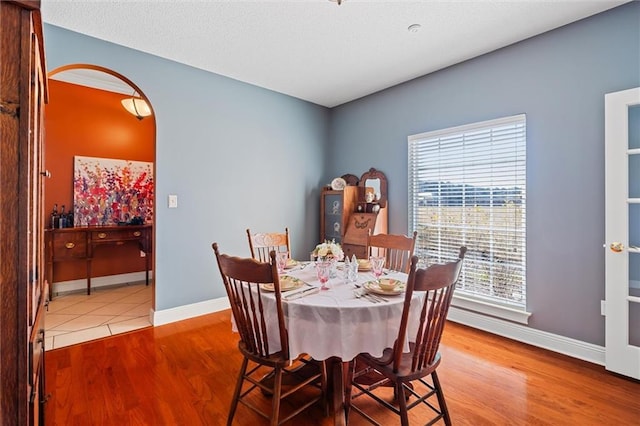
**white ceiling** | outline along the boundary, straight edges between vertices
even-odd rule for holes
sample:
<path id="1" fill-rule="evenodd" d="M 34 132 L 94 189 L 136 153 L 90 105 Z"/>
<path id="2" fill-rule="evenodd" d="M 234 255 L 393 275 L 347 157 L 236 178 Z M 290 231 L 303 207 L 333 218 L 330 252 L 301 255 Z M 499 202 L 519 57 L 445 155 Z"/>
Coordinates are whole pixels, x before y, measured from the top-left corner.
<path id="1" fill-rule="evenodd" d="M 321 105 L 332 107 L 449 66 L 620 5 L 630 0 L 502 0 L 435 0 L 407 1 L 343 0 L 341 5 L 328 0 L 204 0 L 198 1 L 42 0 L 42 15 L 45 22 L 286 94 Z M 414 23 L 422 26 L 418 33 L 409 32 L 408 27 Z"/>

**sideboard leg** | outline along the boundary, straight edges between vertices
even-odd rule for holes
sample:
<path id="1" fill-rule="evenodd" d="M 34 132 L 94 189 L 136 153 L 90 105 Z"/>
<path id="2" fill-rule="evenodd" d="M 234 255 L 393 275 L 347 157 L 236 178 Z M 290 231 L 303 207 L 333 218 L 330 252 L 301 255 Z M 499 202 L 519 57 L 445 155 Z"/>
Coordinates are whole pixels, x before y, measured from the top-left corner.
<path id="1" fill-rule="evenodd" d="M 91 293 L 91 258 L 88 258 L 87 261 L 87 295 L 90 295 Z"/>

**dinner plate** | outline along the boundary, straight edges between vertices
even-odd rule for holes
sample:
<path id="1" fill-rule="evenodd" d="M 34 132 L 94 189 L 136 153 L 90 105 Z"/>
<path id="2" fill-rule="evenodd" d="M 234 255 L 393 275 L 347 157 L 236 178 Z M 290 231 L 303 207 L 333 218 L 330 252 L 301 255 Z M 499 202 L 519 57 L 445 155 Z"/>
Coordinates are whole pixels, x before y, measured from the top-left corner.
<path id="1" fill-rule="evenodd" d="M 285 269 L 289 269 L 295 267 L 299 265 L 299 262 L 296 260 L 292 259 L 288 259 L 287 262 L 286 266 L 285 264 Z"/>
<path id="2" fill-rule="evenodd" d="M 390 291 L 384 290 L 378 286 L 377 282 L 371 281 L 364 283 L 364 288 L 371 292 L 376 294 L 389 296 L 402 294 L 405 290 L 406 284 L 398 280 L 394 280 L 398 282 L 398 284 L 395 289 Z"/>
<path id="3" fill-rule="evenodd" d="M 281 292 L 291 291 L 299 288 L 304 285 L 304 281 L 297 278 L 286 275 L 283 275 L 279 277 Z M 264 284 L 260 284 L 260 286 L 263 290 L 270 291 L 275 291 L 273 283 L 266 283 Z"/>

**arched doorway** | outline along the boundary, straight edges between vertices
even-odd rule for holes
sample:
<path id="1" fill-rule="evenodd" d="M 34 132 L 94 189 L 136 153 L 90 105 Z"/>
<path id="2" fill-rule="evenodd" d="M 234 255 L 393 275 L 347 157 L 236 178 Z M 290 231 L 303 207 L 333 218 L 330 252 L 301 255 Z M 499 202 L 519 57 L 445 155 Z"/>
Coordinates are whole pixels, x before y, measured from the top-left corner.
<path id="1" fill-rule="evenodd" d="M 51 172 L 51 178 L 45 181 L 45 209 L 53 210 L 55 204 L 60 214 L 63 204 L 67 212 L 71 210 L 78 199 L 78 189 L 74 182 L 79 159 L 88 159 L 107 162 L 118 161 L 147 165 L 155 177 L 155 148 L 156 124 L 152 106 L 142 90 L 128 78 L 110 69 L 90 64 L 70 64 L 49 72 L 49 102 L 45 108 L 45 168 Z M 135 245 L 124 244 L 121 246 L 105 246 L 95 250 L 91 265 L 91 298 L 86 295 L 86 278 L 88 271 L 84 260 L 55 262 L 50 290 L 53 297 L 47 317 L 48 347 L 53 348 L 101 337 L 141 327 L 144 319 L 147 326 L 151 324 L 151 311 L 154 305 L 154 280 L 150 278 L 147 294 L 123 294 L 136 288 L 146 271 L 146 253 L 139 251 Z M 125 109 L 122 99 L 130 100 L 135 93 L 135 101 L 142 100 L 149 106 L 150 115 L 145 117 L 137 116 Z M 132 222 L 127 210 L 122 208 L 122 224 Z M 146 185 L 147 197 L 154 197 L 152 181 Z M 146 223 L 155 223 L 155 213 L 152 209 Z M 76 218 L 76 225 L 87 226 L 87 221 L 80 223 Z M 155 271 L 153 260 L 150 258 L 150 270 Z M 119 177 L 121 183 L 132 176 Z M 107 207 L 103 201 L 99 208 Z M 71 251 L 79 249 L 76 244 Z"/>

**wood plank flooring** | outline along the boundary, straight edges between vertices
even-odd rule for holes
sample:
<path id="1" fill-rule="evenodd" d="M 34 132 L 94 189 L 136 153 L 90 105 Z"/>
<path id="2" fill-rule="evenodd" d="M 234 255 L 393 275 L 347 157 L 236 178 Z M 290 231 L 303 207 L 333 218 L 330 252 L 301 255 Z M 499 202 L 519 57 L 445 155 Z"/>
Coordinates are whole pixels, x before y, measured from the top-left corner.
<path id="1" fill-rule="evenodd" d="M 51 395 L 46 407 L 46 425 L 226 425 L 226 417 L 241 358 L 237 349 L 237 335 L 231 332 L 229 310 L 166 325 L 139 330 L 90 342 L 48 351 L 46 355 L 46 391 Z M 640 383 L 608 373 L 602 367 L 506 339 L 453 323 L 447 323 L 441 348 L 443 360 L 438 370 L 454 425 L 640 425 Z M 290 422 L 290 425 L 332 425 L 332 419 L 323 417 L 323 410 L 319 406 Z M 268 422 L 239 405 L 234 423 L 238 425 L 262 425 Z M 382 412 L 381 423 L 385 425 L 400 424 L 394 415 Z M 415 408 L 411 424 L 424 424 L 422 408 Z M 351 425 L 367 424 L 354 412 L 349 420 Z"/>

